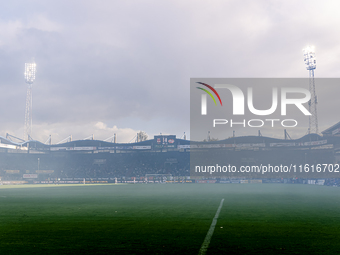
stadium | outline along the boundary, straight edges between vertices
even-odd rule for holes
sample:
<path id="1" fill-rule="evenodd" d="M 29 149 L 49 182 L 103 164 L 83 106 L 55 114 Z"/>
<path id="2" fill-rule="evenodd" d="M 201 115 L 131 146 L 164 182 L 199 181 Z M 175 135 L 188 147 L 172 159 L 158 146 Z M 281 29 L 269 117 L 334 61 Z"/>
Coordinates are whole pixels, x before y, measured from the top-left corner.
<path id="1" fill-rule="evenodd" d="M 159 135 L 150 140 L 133 143 L 115 143 L 96 140 L 80 140 L 51 145 L 32 140 L 19 143 L 13 142 L 11 138 L 1 137 L 0 150 L 1 171 L 0 202 L 1 235 L 0 248 L 5 254 L 73 254 L 77 253 L 94 254 L 217 254 L 222 253 L 237 254 L 335 254 L 340 248 L 337 239 L 340 227 L 338 215 L 339 204 L 338 178 L 313 178 L 309 175 L 295 178 L 265 178 L 249 176 L 207 177 L 190 173 L 191 152 L 205 160 L 208 152 L 223 154 L 224 158 L 233 165 L 276 164 L 284 162 L 296 164 L 339 164 L 340 145 L 340 122 L 319 134 L 310 134 L 297 139 L 280 139 L 258 136 L 234 137 L 219 141 L 195 142 L 177 138 L 173 135 Z"/>
<path id="2" fill-rule="evenodd" d="M 319 133 L 311 131 L 311 120 L 308 134 L 293 140 L 285 129 L 283 139 L 262 136 L 260 130 L 258 136 L 235 136 L 220 140 L 209 138 L 203 141 L 195 141 L 178 138 L 174 135 L 157 135 L 148 140 L 144 139 L 131 143 L 117 143 L 115 138 L 111 142 L 90 138 L 72 141 L 72 136 L 56 144 L 51 144 L 51 137 L 45 144 L 31 138 L 31 109 L 26 109 L 25 135 L 29 139 L 25 140 L 8 134 L 0 139 L 0 236 L 0 249 L 5 254 L 206 254 L 333 254 L 340 252 L 340 246 L 337 237 L 340 233 L 339 204 L 340 122 Z M 30 106 L 31 94 L 29 90 L 28 101 Z M 279 166 L 283 171 L 276 171 Z"/>
<path id="3" fill-rule="evenodd" d="M 338 28 L 340 3 L 333 1 L 198 1 L 48 1 L 37 0 L 31 3 L 7 1 L 0 10 L 0 92 L 1 123 L 0 128 L 0 254 L 10 255 L 25 254 L 194 254 L 280 255 L 293 254 L 340 254 L 340 151 L 339 88 L 337 57 L 340 53 Z M 315 47 L 309 43 L 317 45 L 318 70 L 315 78 L 316 62 Z"/>

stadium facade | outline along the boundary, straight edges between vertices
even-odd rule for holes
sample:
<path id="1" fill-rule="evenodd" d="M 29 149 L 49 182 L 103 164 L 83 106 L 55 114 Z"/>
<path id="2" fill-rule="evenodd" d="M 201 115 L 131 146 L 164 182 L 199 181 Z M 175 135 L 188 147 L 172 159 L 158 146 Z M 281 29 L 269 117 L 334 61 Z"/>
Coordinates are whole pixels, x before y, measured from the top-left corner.
<path id="1" fill-rule="evenodd" d="M 11 180 L 31 182 L 50 182 L 56 180 L 66 180 L 79 182 L 85 179 L 93 179 L 110 182 L 124 179 L 138 181 L 143 181 L 147 174 L 171 175 L 189 178 L 190 172 L 190 150 L 200 151 L 203 155 L 208 150 L 218 149 L 232 165 L 249 165 L 259 163 L 270 163 L 290 161 L 296 164 L 306 164 L 323 163 L 332 164 L 340 162 L 340 122 L 322 132 L 322 136 L 315 134 L 310 134 L 297 139 L 281 139 L 259 136 L 252 136 L 234 137 L 220 141 L 198 142 L 179 139 L 172 135 L 159 135 L 150 140 L 134 143 L 114 143 L 97 140 L 78 140 L 61 144 L 49 145 L 32 140 L 21 143 L 17 143 L 0 136 L 0 176 L 2 181 Z"/>

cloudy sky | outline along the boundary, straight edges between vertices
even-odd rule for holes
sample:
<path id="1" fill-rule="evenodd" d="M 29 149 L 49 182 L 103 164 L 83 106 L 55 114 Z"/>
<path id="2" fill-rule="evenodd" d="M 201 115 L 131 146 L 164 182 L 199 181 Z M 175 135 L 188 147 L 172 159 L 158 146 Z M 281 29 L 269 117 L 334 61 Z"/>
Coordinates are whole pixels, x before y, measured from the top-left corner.
<path id="1" fill-rule="evenodd" d="M 315 45 L 318 62 L 316 73 L 317 77 L 339 77 L 340 28 L 339 1 L 262 1 L 258 0 L 224 1 L 199 1 L 195 0 L 177 1 L 160 1 L 156 0 L 142 1 L 46 1 L 42 0 L 28 1 L 14 1 L 2 1 L 0 12 L 0 119 L 0 135 L 11 134 L 23 138 L 26 91 L 27 86 L 24 81 L 24 64 L 34 58 L 37 65 L 36 81 L 33 85 L 33 128 L 32 137 L 43 142 L 51 135 L 54 143 L 72 134 L 74 139 L 82 139 L 94 133 L 96 139 L 104 139 L 118 133 L 118 142 L 129 142 L 138 130 L 146 131 L 150 138 L 157 134 L 175 134 L 179 137 L 190 131 L 189 122 L 189 83 L 191 77 L 307 77 L 308 73 L 303 64 L 302 49 L 309 44 Z M 336 119 L 319 117 L 320 127 L 329 127 Z M 319 94 L 327 92 L 317 88 Z"/>

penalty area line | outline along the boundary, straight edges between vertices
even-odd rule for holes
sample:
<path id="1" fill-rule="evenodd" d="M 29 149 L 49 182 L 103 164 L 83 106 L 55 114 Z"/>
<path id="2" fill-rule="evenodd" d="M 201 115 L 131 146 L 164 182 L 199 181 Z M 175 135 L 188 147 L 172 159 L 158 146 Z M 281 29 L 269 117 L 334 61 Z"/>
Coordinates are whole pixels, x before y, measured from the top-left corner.
<path id="1" fill-rule="evenodd" d="M 222 207 L 223 205 L 224 199 L 222 199 L 216 213 L 211 225 L 206 236 L 202 245 L 199 252 L 199 255 L 203 255 L 206 254 L 208 247 L 210 243 L 211 238 L 214 232 L 215 227 Z"/>

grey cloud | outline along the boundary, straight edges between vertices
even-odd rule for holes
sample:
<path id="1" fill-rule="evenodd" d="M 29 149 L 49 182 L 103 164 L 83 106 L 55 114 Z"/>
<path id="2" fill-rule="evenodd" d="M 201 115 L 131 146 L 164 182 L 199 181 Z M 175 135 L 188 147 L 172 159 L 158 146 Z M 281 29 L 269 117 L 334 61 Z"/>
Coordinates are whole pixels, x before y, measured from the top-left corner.
<path id="1" fill-rule="evenodd" d="M 301 49 L 308 43 L 315 43 L 319 63 L 317 74 L 324 77 L 340 75 L 338 69 L 325 53 L 339 54 L 339 38 L 332 27 L 340 23 L 340 19 L 331 9 L 334 2 L 322 2 L 326 7 L 318 12 L 321 2 L 314 7 L 307 1 L 270 2 L 266 1 L 218 1 L 214 2 L 180 1 L 144 1 L 140 2 L 118 1 L 95 2 L 91 1 L 36 1 L 32 4 L 19 1 L 6 4 L 1 12 L 0 27 L 8 28 L 8 32 L 0 32 L 0 92 L 0 107 L 7 110 L 1 112 L 0 117 L 5 120 L 0 130 L 16 130 L 23 124 L 26 90 L 23 78 L 24 63 L 35 57 L 37 65 L 37 77 L 33 87 L 33 108 L 34 123 L 40 126 L 38 132 L 44 132 L 43 123 L 65 125 L 65 133 L 72 130 L 72 125 L 101 122 L 139 130 L 145 130 L 150 133 L 167 132 L 181 135 L 185 130 L 189 131 L 189 78 L 194 77 L 305 77 L 309 74 L 304 68 Z M 21 11 L 16 10 L 17 4 L 21 5 Z"/>

